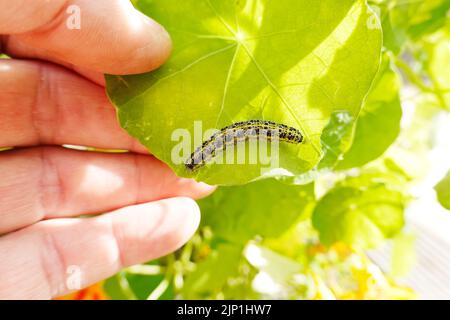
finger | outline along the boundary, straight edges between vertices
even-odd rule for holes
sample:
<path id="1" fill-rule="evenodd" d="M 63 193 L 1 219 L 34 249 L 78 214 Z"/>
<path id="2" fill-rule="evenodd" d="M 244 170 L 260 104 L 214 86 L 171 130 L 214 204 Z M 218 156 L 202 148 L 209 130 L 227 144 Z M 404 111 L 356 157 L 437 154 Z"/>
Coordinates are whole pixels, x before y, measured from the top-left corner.
<path id="1" fill-rule="evenodd" d="M 146 152 L 145 148 L 123 130 L 118 123 L 115 110 L 107 98 L 103 88 L 64 68 L 55 66 L 48 63 L 5 59 L 0 61 L 0 146 L 27 146 L 43 144 L 69 144 L 82 145 L 106 149 L 125 149 L 137 152 Z"/>
<path id="2" fill-rule="evenodd" d="M 173 198 L 152 203 L 124 208 L 110 214 L 88 219 L 58 219 L 45 221 L 4 237 L 0 239 L 0 273 L 2 277 L 0 284 L 0 299 L 48 299 L 80 288 L 77 284 L 85 287 L 110 276 L 127 266 L 148 261 L 165 255 L 177 249 L 189 239 L 198 227 L 200 217 L 198 207 L 194 201 L 187 198 Z"/>
<path id="3" fill-rule="evenodd" d="M 0 167 L 2 174 L 0 181 L 0 234 L 16 230 L 41 220 L 50 218 L 76 216 L 83 214 L 101 213 L 125 206 L 178 196 L 197 198 L 205 196 L 213 191 L 212 187 L 187 179 L 177 177 L 169 167 L 153 157 L 134 154 L 113 154 L 86 152 L 54 147 L 44 147 L 3 152 L 0 156 Z"/>
<path id="4" fill-rule="evenodd" d="M 166 31 L 158 24 L 133 8 L 132 4 L 128 1 L 120 0 L 68 0 L 48 1 L 24 0 L 11 1 L 7 0 L 0 0 L 0 34 L 10 34 L 2 38 L 2 46 L 4 51 L 10 55 L 20 57 L 33 57 L 43 59 L 61 61 L 77 66 L 82 66 L 91 70 L 103 73 L 122 74 L 140 73 L 152 70 L 161 65 L 167 58 L 171 49 L 171 41 Z"/>

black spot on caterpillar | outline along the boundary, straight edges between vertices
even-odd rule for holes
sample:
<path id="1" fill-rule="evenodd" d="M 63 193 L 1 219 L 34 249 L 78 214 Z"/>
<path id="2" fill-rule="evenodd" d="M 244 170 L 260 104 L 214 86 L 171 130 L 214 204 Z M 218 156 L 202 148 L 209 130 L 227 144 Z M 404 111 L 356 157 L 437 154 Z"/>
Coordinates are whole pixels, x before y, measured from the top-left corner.
<path id="1" fill-rule="evenodd" d="M 265 139 L 269 141 L 277 140 L 293 144 L 301 144 L 304 140 L 303 134 L 298 130 L 283 124 L 279 124 L 271 121 L 257 120 L 250 120 L 248 121 L 235 123 L 222 129 L 216 133 L 207 140 L 203 142 L 202 146 L 196 149 L 185 163 L 185 167 L 191 171 L 195 171 L 204 166 L 211 160 L 221 151 L 225 150 L 227 146 L 238 144 L 236 143 L 256 139 Z"/>

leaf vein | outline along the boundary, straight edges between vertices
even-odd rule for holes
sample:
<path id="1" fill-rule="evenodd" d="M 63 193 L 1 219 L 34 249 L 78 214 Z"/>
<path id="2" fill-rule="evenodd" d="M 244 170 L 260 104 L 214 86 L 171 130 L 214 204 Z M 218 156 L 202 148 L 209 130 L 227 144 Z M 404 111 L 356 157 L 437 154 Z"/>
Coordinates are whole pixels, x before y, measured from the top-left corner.
<path id="1" fill-rule="evenodd" d="M 224 111 L 225 103 L 228 92 L 230 82 L 233 69 L 236 62 L 236 61 L 240 47 L 239 43 L 236 47 L 235 53 L 234 53 L 227 76 L 225 84 L 224 89 L 221 106 L 217 119 L 216 123 L 216 127 L 218 127 L 219 122 L 223 112 Z"/>
<path id="2" fill-rule="evenodd" d="M 201 57 L 190 63 L 181 69 L 178 70 L 159 79 L 151 86 L 147 88 L 147 89 L 136 95 L 126 102 L 127 103 L 128 103 L 145 94 L 151 89 L 152 89 L 158 85 L 165 80 L 166 80 L 175 76 L 191 68 L 197 64 L 214 56 L 221 53 L 226 51 L 238 45 L 235 43 L 233 43 L 229 45 L 209 53 Z"/>
<path id="3" fill-rule="evenodd" d="M 268 76 L 252 54 L 245 44 L 242 44 L 242 46 L 245 50 L 249 56 L 250 58 L 271 88 L 280 99 L 299 126 L 302 131 L 303 131 L 306 138 L 311 141 L 309 138 L 310 138 L 309 134 L 305 129 L 301 122 L 290 105 L 279 91 L 278 89 Z M 320 151 L 315 144 L 311 142 L 311 144 L 316 152 L 320 155 L 321 153 Z"/>

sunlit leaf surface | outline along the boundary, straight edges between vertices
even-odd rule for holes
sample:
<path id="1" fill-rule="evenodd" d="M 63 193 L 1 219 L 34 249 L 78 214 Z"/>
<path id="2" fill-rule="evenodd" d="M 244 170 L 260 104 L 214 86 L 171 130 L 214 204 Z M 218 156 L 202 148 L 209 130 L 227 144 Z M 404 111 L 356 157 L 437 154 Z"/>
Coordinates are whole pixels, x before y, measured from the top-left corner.
<path id="1" fill-rule="evenodd" d="M 133 76 L 107 76 L 107 88 L 110 97 L 117 107 L 121 124 L 131 134 L 139 139 L 156 156 L 171 166 L 179 175 L 191 177 L 214 184 L 239 184 L 248 182 L 264 175 L 262 164 L 211 164 L 195 172 L 188 171 L 182 162 L 174 160 L 173 149 L 180 141 L 173 141 L 172 135 L 176 129 L 187 129 L 190 134 L 187 151 L 182 150 L 181 158 L 187 159 L 195 148 L 199 147 L 205 139 L 201 133 L 194 136 L 194 121 L 201 121 L 203 133 L 208 129 L 220 129 L 233 123 L 253 119 L 264 119 L 288 125 L 302 131 L 306 141 L 299 145 L 281 143 L 278 158 L 282 174 L 298 174 L 307 172 L 317 165 L 323 154 L 320 137 L 333 112 L 344 111 L 356 118 L 380 63 L 381 31 L 375 15 L 362 0 L 323 1 L 291 0 L 268 1 L 264 0 L 233 1 L 211 0 L 143 0 L 136 2 L 137 7 L 164 25 L 173 38 L 174 48 L 171 59 L 160 69 L 151 73 Z"/>

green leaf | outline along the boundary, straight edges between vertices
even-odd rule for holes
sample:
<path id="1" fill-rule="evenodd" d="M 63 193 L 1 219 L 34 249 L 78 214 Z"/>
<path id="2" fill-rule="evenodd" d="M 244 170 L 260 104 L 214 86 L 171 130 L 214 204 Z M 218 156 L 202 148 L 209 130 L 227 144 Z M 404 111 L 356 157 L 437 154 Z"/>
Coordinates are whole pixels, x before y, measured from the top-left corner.
<path id="1" fill-rule="evenodd" d="M 324 155 L 318 166 L 319 169 L 333 168 L 348 148 L 351 143 L 352 131 L 354 122 L 354 118 L 348 112 L 337 112 L 332 114 L 330 122 L 323 131 L 321 139 L 324 147 Z"/>
<path id="2" fill-rule="evenodd" d="M 415 13 L 414 18 L 410 20 L 410 25 L 408 29 L 408 33 L 413 39 L 417 39 L 427 34 L 431 34 L 444 26 L 448 20 L 448 15 L 450 8 L 450 2 L 447 0 L 428 0 L 426 1 L 420 2 L 416 12 Z"/>
<path id="3" fill-rule="evenodd" d="M 407 1 L 401 0 L 386 0 L 378 1 L 374 0 L 376 7 L 380 12 L 382 26 L 384 38 L 383 45 L 396 54 L 400 54 L 410 39 L 417 41 L 421 38 L 438 30 L 443 27 L 448 19 L 447 17 L 450 6 L 450 2 L 446 0 Z"/>
<path id="4" fill-rule="evenodd" d="M 110 299 L 115 300 L 133 300 L 137 299 L 129 284 L 124 272 L 119 272 L 119 273 L 107 279 L 104 283 L 103 288 Z"/>
<path id="5" fill-rule="evenodd" d="M 273 179 L 268 179 L 243 186 L 233 187 L 221 187 L 211 196 L 199 202 L 203 216 L 203 225 L 210 226 L 215 235 L 232 242 L 243 244 L 256 236 L 271 237 L 279 236 L 303 217 L 308 216 L 314 199 L 313 184 L 305 186 L 288 185 Z"/>
<path id="6" fill-rule="evenodd" d="M 396 72 L 393 71 L 388 56 L 384 55 L 382 65 L 371 90 L 366 100 L 356 124 L 353 143 L 350 149 L 345 154 L 342 161 L 337 165 L 337 169 L 347 169 L 362 166 L 380 157 L 396 139 L 400 132 L 400 127 L 402 115 L 402 111 L 399 92 L 400 86 L 400 81 Z"/>
<path id="7" fill-rule="evenodd" d="M 356 117 L 378 68 L 380 60 L 381 34 L 377 18 L 363 0 L 323 0 L 319 1 L 297 0 L 246 0 L 236 1 L 214 0 L 143 0 L 135 2 L 138 8 L 164 25 L 172 35 L 174 46 L 172 58 L 161 68 L 153 73 L 131 76 L 107 76 L 107 92 L 117 108 L 121 125 L 132 135 L 140 140 L 157 157 L 167 163 L 177 174 L 214 184 L 243 184 L 265 175 L 264 164 L 227 165 L 212 163 L 194 172 L 187 170 L 183 163 L 198 146 L 211 135 L 204 134 L 207 129 L 220 129 L 233 123 L 253 119 L 265 119 L 295 127 L 305 135 L 305 142 L 299 145 L 281 143 L 279 152 L 271 156 L 279 162 L 278 175 L 302 174 L 317 166 L 322 156 L 321 134 L 334 111 L 344 111 Z M 202 129 L 194 134 L 194 121 L 201 121 Z M 174 132 L 185 138 L 174 137 Z"/>
<path id="8" fill-rule="evenodd" d="M 314 226 L 319 232 L 321 242 L 326 245 L 331 245 L 337 242 L 341 242 L 363 248 L 370 248 L 378 245 L 387 238 L 393 237 L 400 231 L 404 224 L 404 216 L 405 196 L 401 192 L 389 188 L 387 184 L 375 176 L 370 175 L 359 178 L 351 178 L 349 182 L 341 183 L 324 196 L 318 203 L 314 211 L 312 221 Z"/>
<path id="9" fill-rule="evenodd" d="M 449 171 L 446 177 L 440 182 L 435 187 L 435 191 L 436 189 L 438 199 L 442 206 L 447 209 L 450 210 L 450 171 Z"/>
<path id="10" fill-rule="evenodd" d="M 397 10 L 393 10 L 392 6 L 388 6 L 390 0 L 382 1 L 374 6 L 374 10 L 378 13 L 381 21 L 383 33 L 383 46 L 395 54 L 399 54 L 403 49 L 408 40 L 407 31 L 407 22 L 402 19 L 398 22 L 397 14 Z M 404 15 L 400 15 L 401 18 Z"/>
<path id="11" fill-rule="evenodd" d="M 195 271 L 189 274 L 186 278 L 183 288 L 183 299 L 203 299 L 220 292 L 226 284 L 228 279 L 238 274 L 238 269 L 242 256 L 243 247 L 230 244 L 220 244 L 205 260 L 197 264 Z"/>
<path id="12" fill-rule="evenodd" d="M 136 296 L 138 300 L 146 300 L 149 296 L 160 284 L 164 279 L 164 275 L 158 275 L 152 276 L 144 275 L 130 274 L 126 276 L 129 282 L 130 287 Z M 174 290 L 171 282 L 168 287 L 162 294 L 157 300 L 170 300 L 174 298 Z"/>

